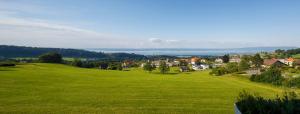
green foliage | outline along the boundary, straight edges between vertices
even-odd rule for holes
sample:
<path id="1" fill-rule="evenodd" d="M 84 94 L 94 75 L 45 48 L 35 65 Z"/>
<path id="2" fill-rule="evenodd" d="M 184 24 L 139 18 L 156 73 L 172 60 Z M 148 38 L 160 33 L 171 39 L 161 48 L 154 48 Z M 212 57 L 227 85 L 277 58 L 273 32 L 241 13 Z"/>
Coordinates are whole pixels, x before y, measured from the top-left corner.
<path id="1" fill-rule="evenodd" d="M 249 69 L 250 67 L 251 56 L 245 55 L 243 57 L 242 55 L 241 61 L 238 66 L 239 67 L 239 71 L 244 71 Z"/>
<path id="2" fill-rule="evenodd" d="M 223 56 L 222 59 L 224 63 L 228 63 L 230 59 L 230 56 L 227 54 Z"/>
<path id="3" fill-rule="evenodd" d="M 218 68 L 213 68 L 211 72 L 209 73 L 212 75 L 219 76 L 223 75 L 227 73 L 226 69 L 223 67 L 216 67 Z"/>
<path id="4" fill-rule="evenodd" d="M 296 77 L 298 78 L 292 78 L 285 81 L 285 86 L 289 87 L 293 87 L 300 88 L 300 77 Z"/>
<path id="5" fill-rule="evenodd" d="M 46 53 L 39 56 L 39 61 L 43 62 L 44 63 L 62 63 L 63 59 L 62 61 L 62 56 L 59 54 L 55 52 L 48 52 L 50 53 Z"/>
<path id="6" fill-rule="evenodd" d="M 109 64 L 108 69 L 111 70 L 123 70 L 122 64 L 118 62 L 113 62 Z"/>
<path id="7" fill-rule="evenodd" d="M 240 61 L 238 68 L 239 66 L 239 71 L 244 71 L 249 69 L 250 67 L 249 61 L 242 59 L 241 62 Z"/>
<path id="8" fill-rule="evenodd" d="M 227 73 L 231 73 L 238 72 L 239 71 L 238 67 L 238 63 L 234 63 L 236 62 L 232 63 L 227 63 L 226 68 L 225 66 Z"/>
<path id="9" fill-rule="evenodd" d="M 253 64 L 256 68 L 260 68 L 263 63 L 263 59 L 261 58 L 259 54 L 255 54 L 252 58 L 251 60 Z"/>
<path id="10" fill-rule="evenodd" d="M 146 62 L 144 66 L 143 67 L 144 70 L 146 71 L 153 72 L 151 71 L 155 70 L 155 66 L 150 63 L 152 62 Z"/>
<path id="11" fill-rule="evenodd" d="M 83 67 L 83 62 L 79 59 L 75 59 L 74 62 L 73 60 L 71 64 L 74 66 L 81 67 Z"/>
<path id="12" fill-rule="evenodd" d="M 239 63 L 227 63 L 225 67 L 221 67 L 213 68 L 211 72 L 209 73 L 212 75 L 220 76 L 228 73 L 234 73 L 239 71 L 238 64 Z"/>
<path id="13" fill-rule="evenodd" d="M 170 71 L 170 69 L 168 65 L 165 63 L 167 62 L 161 61 L 159 67 L 159 69 L 160 73 L 164 74 Z"/>
<path id="14" fill-rule="evenodd" d="M 296 99 L 296 93 L 294 92 L 288 92 L 290 93 L 285 92 L 283 96 L 284 97 L 278 97 L 278 95 L 276 99 L 266 99 L 260 96 L 251 94 L 245 91 L 242 91 L 239 95 L 237 99 L 237 103 L 236 104 L 241 113 L 246 114 L 299 114 L 300 112 L 300 100 Z"/>
<path id="15" fill-rule="evenodd" d="M 280 85 L 283 83 L 281 82 L 285 80 L 284 79 L 281 74 L 281 70 L 277 68 L 273 67 L 269 68 L 268 70 L 264 72 L 260 75 L 252 75 L 250 79 L 252 81 L 262 82 L 269 83 L 276 85 Z"/>

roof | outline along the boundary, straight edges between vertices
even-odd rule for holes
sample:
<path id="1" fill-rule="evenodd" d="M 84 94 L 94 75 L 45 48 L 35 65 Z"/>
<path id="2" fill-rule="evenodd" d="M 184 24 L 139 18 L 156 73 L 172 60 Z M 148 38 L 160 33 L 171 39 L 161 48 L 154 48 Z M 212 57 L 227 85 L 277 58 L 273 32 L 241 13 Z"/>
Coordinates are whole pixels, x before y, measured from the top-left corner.
<path id="1" fill-rule="evenodd" d="M 277 62 L 278 60 L 279 62 L 279 60 L 272 58 L 274 59 L 265 59 L 263 64 L 266 65 L 270 66 Z"/>
<path id="2" fill-rule="evenodd" d="M 293 62 L 296 61 L 292 58 L 289 58 L 285 60 L 289 62 Z"/>
<path id="3" fill-rule="evenodd" d="M 193 57 L 192 59 L 191 57 L 191 62 L 196 62 L 201 59 L 197 57 Z"/>
<path id="4" fill-rule="evenodd" d="M 300 65 L 300 59 L 295 59 L 295 62 L 293 62 L 297 65 Z"/>

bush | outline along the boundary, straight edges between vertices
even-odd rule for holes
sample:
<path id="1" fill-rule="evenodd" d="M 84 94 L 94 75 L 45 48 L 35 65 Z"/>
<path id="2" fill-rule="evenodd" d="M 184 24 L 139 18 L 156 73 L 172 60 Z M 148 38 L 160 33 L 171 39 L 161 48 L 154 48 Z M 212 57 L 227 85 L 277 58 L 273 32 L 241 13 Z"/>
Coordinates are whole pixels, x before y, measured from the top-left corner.
<path id="1" fill-rule="evenodd" d="M 71 65 L 72 63 L 72 66 L 82 67 L 83 66 L 83 62 L 79 59 L 74 59 L 76 60 L 72 61 Z"/>
<path id="2" fill-rule="evenodd" d="M 226 70 L 228 73 L 232 73 L 240 71 L 237 69 L 239 69 L 238 64 L 239 63 L 228 63 L 226 66 Z"/>
<path id="3" fill-rule="evenodd" d="M 285 92 L 282 98 L 278 97 L 274 99 L 266 99 L 262 97 L 257 95 L 253 95 L 245 91 L 244 91 L 240 93 L 237 99 L 237 103 L 236 104 L 241 113 L 246 114 L 299 114 L 300 112 L 300 100 L 296 99 L 296 94 L 293 92 L 288 92 L 290 93 Z"/>
<path id="4" fill-rule="evenodd" d="M 121 64 L 122 63 L 110 63 L 108 67 L 109 70 L 123 70 L 123 68 Z"/>
<path id="5" fill-rule="evenodd" d="M 286 81 L 285 85 L 288 87 L 295 87 L 300 88 L 300 77 L 296 78 L 293 78 Z"/>
<path id="6" fill-rule="evenodd" d="M 252 75 L 250 78 L 251 81 L 255 81 L 260 82 L 270 83 L 276 85 L 281 85 L 283 80 L 284 80 L 284 79 L 281 74 L 281 70 L 277 68 L 273 67 L 271 67 L 271 68 L 264 72 L 260 75 Z"/>
<path id="7" fill-rule="evenodd" d="M 16 66 L 16 64 L 12 63 L 0 63 L 0 67 L 7 67 L 12 66 Z"/>
<path id="8" fill-rule="evenodd" d="M 226 74 L 227 72 L 225 68 L 223 67 L 219 67 L 217 68 L 213 68 L 211 72 L 209 73 L 212 75 L 220 76 Z"/>

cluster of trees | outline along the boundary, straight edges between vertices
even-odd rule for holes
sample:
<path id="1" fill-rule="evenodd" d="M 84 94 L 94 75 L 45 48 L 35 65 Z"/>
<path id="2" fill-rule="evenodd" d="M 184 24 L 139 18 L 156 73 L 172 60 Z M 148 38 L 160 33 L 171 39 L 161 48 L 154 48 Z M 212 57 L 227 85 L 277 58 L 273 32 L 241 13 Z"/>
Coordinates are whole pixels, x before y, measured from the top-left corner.
<path id="1" fill-rule="evenodd" d="M 170 69 L 168 65 L 165 63 L 167 62 L 161 61 L 159 67 L 159 69 L 160 73 L 164 74 L 170 71 Z"/>
<path id="2" fill-rule="evenodd" d="M 273 58 L 282 58 L 280 59 L 286 58 L 294 56 L 292 55 L 300 54 L 300 48 L 296 48 L 298 49 L 293 49 L 285 50 L 279 49 L 275 50 L 275 54 L 271 54 L 265 53 L 266 58 L 270 58 L 268 59 Z"/>
<path id="3" fill-rule="evenodd" d="M 62 63 L 78 67 L 85 68 L 95 68 L 99 67 L 101 69 L 118 70 L 123 70 L 123 67 L 121 62 L 115 61 L 105 61 L 107 62 L 99 61 L 84 61 L 80 59 L 76 59 L 70 62 L 64 61 L 63 61 L 62 57 L 63 56 L 58 53 L 54 52 L 49 52 L 51 53 L 46 53 L 39 56 L 39 61 L 45 63 Z"/>
<path id="4" fill-rule="evenodd" d="M 259 54 L 255 54 L 254 56 L 246 55 L 242 56 L 241 58 L 241 62 L 239 63 L 234 63 L 236 62 L 230 63 L 228 63 L 224 66 L 226 67 L 221 67 L 213 68 L 211 72 L 209 73 L 217 76 L 218 76 L 230 73 L 241 72 L 242 72 L 249 69 L 253 64 L 254 68 L 260 68 L 263 63 L 263 59 L 261 58 Z M 227 60 L 224 62 L 229 62 L 229 55 L 224 55 L 222 59 L 224 60 L 222 61 Z"/>
<path id="5" fill-rule="evenodd" d="M 156 66 L 154 65 L 149 61 L 148 62 L 147 61 L 143 67 L 144 70 L 150 72 L 151 72 L 156 69 Z"/>
<path id="6" fill-rule="evenodd" d="M 295 98 L 297 97 L 297 96 L 295 92 L 285 92 L 282 98 L 277 96 L 275 99 L 266 99 L 260 96 L 251 94 L 245 91 L 244 91 L 240 93 L 237 99 L 237 103 L 236 104 L 241 113 L 246 114 L 299 114 L 300 112 L 300 100 Z"/>
<path id="7" fill-rule="evenodd" d="M 282 76 L 281 71 L 280 69 L 275 67 L 272 67 L 270 68 L 266 71 L 259 75 L 252 75 L 250 78 L 251 81 L 261 82 L 270 83 L 276 85 L 282 85 L 283 80 L 284 82 L 284 77 Z"/>
<path id="8" fill-rule="evenodd" d="M 17 65 L 13 62 L 9 61 L 4 61 L 0 62 L 0 67 L 6 67 L 15 66 Z"/>
<path id="9" fill-rule="evenodd" d="M 78 67 L 85 68 L 97 68 L 105 70 L 123 70 L 123 67 L 121 62 L 115 61 L 105 61 L 107 62 L 101 61 L 84 61 L 79 59 L 75 59 L 75 60 L 71 62 L 71 65 Z"/>
<path id="10" fill-rule="evenodd" d="M 283 54 L 289 56 L 297 54 L 300 54 L 300 48 L 296 48 L 298 49 L 283 50 L 279 49 L 274 51 L 276 52 L 274 53 Z"/>
<path id="11" fill-rule="evenodd" d="M 97 62 L 89 61 L 83 61 L 79 59 L 77 59 L 73 60 L 70 64 L 73 66 L 84 68 L 93 68 L 98 67 L 98 63 Z"/>
<path id="12" fill-rule="evenodd" d="M 159 67 L 158 68 L 160 72 L 160 73 L 164 74 L 169 72 L 170 71 L 170 67 L 167 65 L 165 61 L 160 61 Z M 150 72 L 154 71 L 156 68 L 155 64 L 154 66 L 149 60 L 148 63 L 147 61 L 143 67 L 144 70 Z"/>
<path id="13" fill-rule="evenodd" d="M 63 62 L 62 55 L 58 53 L 54 52 L 48 52 L 50 53 L 46 53 L 39 56 L 39 60 L 40 62 L 49 63 L 62 63 Z"/>

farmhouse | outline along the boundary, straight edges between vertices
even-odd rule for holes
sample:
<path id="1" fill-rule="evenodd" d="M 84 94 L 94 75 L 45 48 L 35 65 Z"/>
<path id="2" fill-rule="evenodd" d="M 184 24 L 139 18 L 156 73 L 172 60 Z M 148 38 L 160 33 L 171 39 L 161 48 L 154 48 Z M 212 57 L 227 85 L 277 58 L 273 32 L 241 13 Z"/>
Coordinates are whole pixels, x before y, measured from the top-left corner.
<path id="1" fill-rule="evenodd" d="M 190 58 L 192 59 L 190 60 L 192 65 L 198 64 L 197 63 L 198 61 L 199 63 L 201 59 L 197 57 L 192 57 L 194 58 Z"/>
<path id="2" fill-rule="evenodd" d="M 223 63 L 223 60 L 221 58 L 217 58 L 215 61 L 215 63 Z"/>
<path id="3" fill-rule="evenodd" d="M 231 62 L 239 63 L 241 60 L 242 59 L 238 56 L 234 56 L 230 58 L 229 62 L 230 62 L 233 63 Z"/>
<path id="4" fill-rule="evenodd" d="M 154 66 L 159 67 L 161 62 L 165 62 L 169 67 L 175 66 L 179 64 L 179 62 L 171 62 L 168 60 L 155 60 L 157 61 L 152 61 L 152 65 L 156 65 Z"/>
<path id="5" fill-rule="evenodd" d="M 194 64 L 196 65 L 192 65 L 192 69 L 195 70 L 204 70 L 209 69 L 209 65 L 203 64 L 198 65 Z"/>
<path id="6" fill-rule="evenodd" d="M 279 60 L 277 59 L 272 58 L 274 59 L 265 59 L 263 65 L 263 67 L 267 68 L 273 66 L 279 67 L 288 66 Z"/>
<path id="7" fill-rule="evenodd" d="M 285 62 L 284 63 L 289 66 L 292 67 L 295 61 L 293 58 L 289 58 L 285 59 Z"/>

